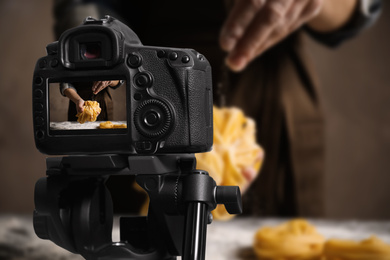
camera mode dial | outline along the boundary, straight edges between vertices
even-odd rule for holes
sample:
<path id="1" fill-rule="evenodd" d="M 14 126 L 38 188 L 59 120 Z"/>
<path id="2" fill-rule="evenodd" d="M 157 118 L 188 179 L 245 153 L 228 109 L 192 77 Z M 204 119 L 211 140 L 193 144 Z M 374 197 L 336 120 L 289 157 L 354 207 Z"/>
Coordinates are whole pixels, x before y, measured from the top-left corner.
<path id="1" fill-rule="evenodd" d="M 155 99 L 150 99 L 141 103 L 137 108 L 134 114 L 134 123 L 136 128 L 140 134 L 146 137 L 151 138 L 156 138 L 164 136 L 168 132 L 171 127 L 173 120 L 171 112 L 168 106 L 162 101 Z"/>

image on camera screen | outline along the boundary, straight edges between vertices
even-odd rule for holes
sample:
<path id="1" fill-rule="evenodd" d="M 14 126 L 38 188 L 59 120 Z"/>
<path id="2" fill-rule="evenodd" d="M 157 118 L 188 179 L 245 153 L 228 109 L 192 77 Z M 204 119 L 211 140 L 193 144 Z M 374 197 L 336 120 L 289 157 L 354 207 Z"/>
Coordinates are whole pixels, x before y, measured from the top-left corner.
<path id="1" fill-rule="evenodd" d="M 74 130 L 96 130 L 110 132 L 114 131 L 119 132 L 127 132 L 126 97 L 126 81 L 122 80 L 110 80 L 89 81 L 69 82 L 53 82 L 49 84 L 49 119 L 50 131 L 54 133 L 61 133 L 66 130 L 68 134 Z"/>

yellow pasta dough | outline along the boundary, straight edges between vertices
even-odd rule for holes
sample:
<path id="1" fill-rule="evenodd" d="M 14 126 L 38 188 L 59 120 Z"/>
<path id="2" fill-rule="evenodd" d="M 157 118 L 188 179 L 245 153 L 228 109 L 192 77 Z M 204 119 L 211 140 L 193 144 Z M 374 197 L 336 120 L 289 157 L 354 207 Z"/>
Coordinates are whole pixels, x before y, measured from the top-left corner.
<path id="1" fill-rule="evenodd" d="M 220 108 L 214 107 L 213 110 L 214 133 L 213 148 L 212 152 L 196 154 L 197 162 L 197 168 L 208 171 L 210 175 L 216 181 L 217 185 L 240 186 L 241 189 L 248 184 L 243 172 L 247 167 L 252 168 L 257 172 L 260 170 L 262 160 L 258 157 L 263 154 L 262 148 L 257 144 L 255 135 L 256 131 L 255 122 L 244 115 L 243 111 L 237 108 Z M 223 205 L 218 205 L 216 209 L 212 212 L 214 219 L 225 220 L 232 218 L 233 216 L 227 213 Z"/>
<path id="2" fill-rule="evenodd" d="M 213 110 L 214 131 L 213 150 L 209 152 L 205 153 L 196 154 L 197 164 L 197 168 L 209 172 L 210 176 L 216 181 L 217 185 L 237 185 L 241 188 L 247 184 L 247 181 L 243 175 L 243 172 L 246 167 L 252 167 L 257 173 L 260 169 L 262 161 L 258 156 L 263 154 L 263 149 L 255 142 L 255 123 L 252 119 L 245 117 L 242 111 L 237 108 L 220 108 L 214 107 Z M 218 205 L 216 209 L 212 211 L 214 219 L 225 220 L 234 217 L 228 213 L 223 205 Z M 146 202 L 141 211 L 141 214 L 146 215 L 148 202 Z"/>
<path id="3" fill-rule="evenodd" d="M 325 243 L 324 250 L 324 259 L 329 260 L 390 260 L 390 245 L 385 243 L 377 237 L 373 236 L 369 238 L 359 242 L 355 241 L 334 239 L 329 240 Z"/>
<path id="4" fill-rule="evenodd" d="M 77 114 L 76 117 L 78 118 L 77 121 L 82 124 L 86 122 L 86 121 L 95 122 L 97 118 L 98 115 L 100 114 L 101 110 L 99 103 L 96 101 L 85 101 L 84 104 L 84 108 L 83 112 Z"/>
<path id="5" fill-rule="evenodd" d="M 127 128 L 127 125 L 125 124 L 115 124 L 110 121 L 105 121 L 107 122 L 102 122 L 99 124 L 99 128 L 102 129 L 110 129 L 123 128 Z"/>
<path id="6" fill-rule="evenodd" d="M 258 230 L 255 235 L 253 248 L 254 248 L 255 253 L 259 260 L 320 260 L 322 256 L 323 245 L 325 240 L 323 236 L 316 231 L 315 227 L 310 224 L 305 220 L 296 219 L 281 224 L 274 227 L 264 227 Z"/>

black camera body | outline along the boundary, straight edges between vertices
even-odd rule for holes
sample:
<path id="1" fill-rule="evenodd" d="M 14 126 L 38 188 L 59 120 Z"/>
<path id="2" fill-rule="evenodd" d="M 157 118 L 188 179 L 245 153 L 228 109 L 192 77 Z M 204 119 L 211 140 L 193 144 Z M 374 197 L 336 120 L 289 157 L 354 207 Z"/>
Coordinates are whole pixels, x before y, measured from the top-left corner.
<path id="1" fill-rule="evenodd" d="M 33 113 L 35 144 L 41 152 L 52 155 L 89 154 L 153 154 L 205 152 L 211 150 L 213 138 L 211 66 L 204 56 L 190 49 L 143 46 L 136 34 L 128 27 L 114 18 L 108 16 L 104 19 L 98 20 L 89 17 L 79 26 L 63 33 L 58 42 L 53 42 L 46 47 L 48 55 L 37 60 L 33 80 Z M 52 87 L 50 83 L 100 81 L 113 79 L 123 80 L 125 89 L 126 128 L 118 129 L 101 129 L 97 128 L 77 130 L 52 128 L 50 112 L 50 92 L 59 92 L 58 88 Z"/>

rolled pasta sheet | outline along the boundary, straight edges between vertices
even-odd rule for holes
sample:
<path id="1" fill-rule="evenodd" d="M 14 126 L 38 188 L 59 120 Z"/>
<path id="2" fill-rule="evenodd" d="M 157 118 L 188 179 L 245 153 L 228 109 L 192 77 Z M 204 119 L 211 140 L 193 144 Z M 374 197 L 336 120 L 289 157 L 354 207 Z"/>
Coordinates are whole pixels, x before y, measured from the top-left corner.
<path id="1" fill-rule="evenodd" d="M 274 227 L 264 227 L 258 230 L 255 235 L 253 247 L 256 255 L 259 260 L 318 260 L 322 259 L 322 254 L 325 238 L 316 231 L 315 227 L 310 224 L 305 220 L 300 219 L 296 219 L 281 224 Z"/>
<path id="2" fill-rule="evenodd" d="M 99 124 L 99 128 L 102 129 L 112 129 L 123 128 L 127 128 L 127 125 L 125 124 L 115 124 L 110 121 L 105 121 L 107 122 L 102 122 Z"/>
<path id="3" fill-rule="evenodd" d="M 385 243 L 380 239 L 375 236 L 370 237 L 361 241 L 356 241 L 335 239 L 331 239 L 326 242 L 324 248 L 324 259 L 327 260 L 390 260 L 390 245 Z"/>

